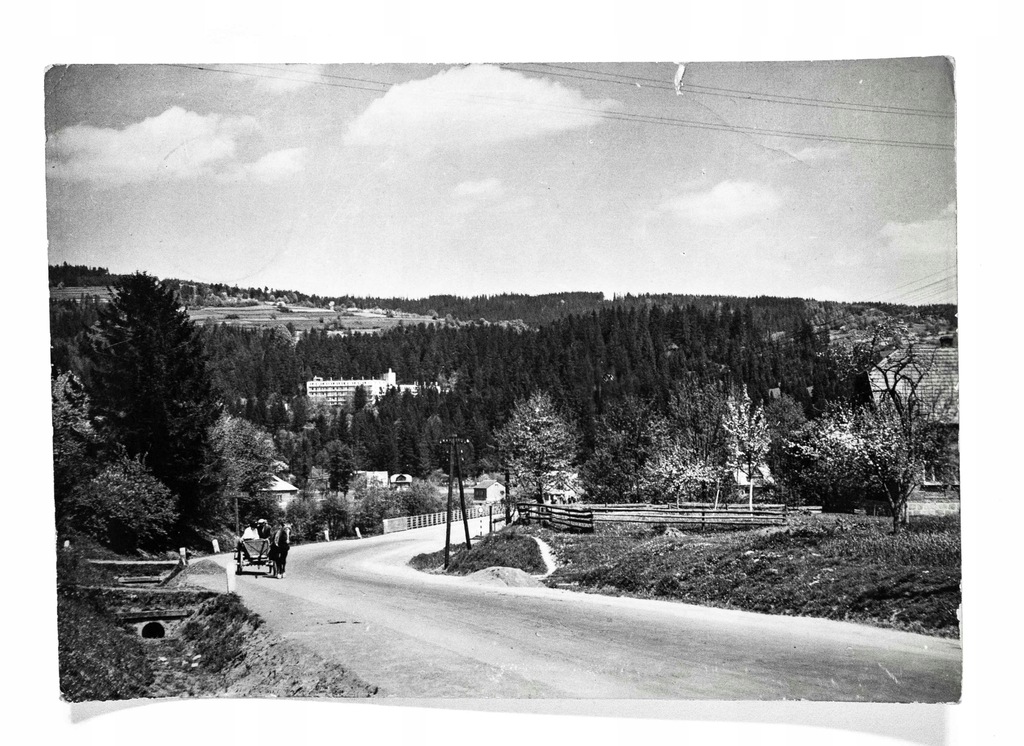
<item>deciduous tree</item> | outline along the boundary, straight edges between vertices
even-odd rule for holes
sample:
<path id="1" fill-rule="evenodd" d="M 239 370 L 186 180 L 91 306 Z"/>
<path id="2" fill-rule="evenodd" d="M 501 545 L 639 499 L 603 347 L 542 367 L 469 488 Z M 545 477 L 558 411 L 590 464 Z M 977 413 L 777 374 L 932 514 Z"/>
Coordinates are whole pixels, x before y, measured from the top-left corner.
<path id="1" fill-rule="evenodd" d="M 753 406 L 745 385 L 740 392 L 730 395 L 722 421 L 722 425 L 728 436 L 730 447 L 735 456 L 737 466 L 746 469 L 749 485 L 748 497 L 750 510 L 753 510 L 753 491 L 755 476 L 766 459 L 770 438 L 763 410 L 760 406 Z"/>
<path id="2" fill-rule="evenodd" d="M 536 392 L 527 399 L 518 401 L 505 425 L 495 435 L 501 457 L 513 480 L 513 486 L 519 486 L 523 493 L 531 496 L 538 502 L 543 502 L 544 495 L 554 489 L 568 489 L 574 485 L 575 477 L 573 470 L 579 438 L 575 427 L 558 413 L 548 393 Z"/>

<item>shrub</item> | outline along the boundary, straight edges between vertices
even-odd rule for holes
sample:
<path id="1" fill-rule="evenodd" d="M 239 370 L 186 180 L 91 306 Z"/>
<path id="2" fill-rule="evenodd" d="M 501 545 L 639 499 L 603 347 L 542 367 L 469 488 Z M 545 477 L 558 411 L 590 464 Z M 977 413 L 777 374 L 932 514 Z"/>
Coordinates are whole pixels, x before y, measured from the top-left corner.
<path id="1" fill-rule="evenodd" d="M 96 476 L 73 493 L 67 510 L 71 525 L 77 531 L 93 537 L 104 545 L 118 552 L 129 553 L 144 549 L 163 549 L 172 527 L 178 516 L 176 499 L 169 489 L 158 480 L 137 460 L 121 455 Z"/>

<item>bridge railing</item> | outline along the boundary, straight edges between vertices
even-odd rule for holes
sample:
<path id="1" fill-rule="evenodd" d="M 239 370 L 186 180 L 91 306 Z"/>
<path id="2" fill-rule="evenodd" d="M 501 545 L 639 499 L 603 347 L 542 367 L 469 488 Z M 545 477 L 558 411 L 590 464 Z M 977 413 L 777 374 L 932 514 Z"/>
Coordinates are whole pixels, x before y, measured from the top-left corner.
<path id="1" fill-rule="evenodd" d="M 447 511 L 435 513 L 383 519 L 383 534 L 444 524 L 447 518 Z M 466 510 L 466 519 L 473 519 L 490 516 L 491 506 L 475 506 Z M 463 518 L 462 511 L 457 509 L 452 512 L 452 523 L 462 522 Z"/>

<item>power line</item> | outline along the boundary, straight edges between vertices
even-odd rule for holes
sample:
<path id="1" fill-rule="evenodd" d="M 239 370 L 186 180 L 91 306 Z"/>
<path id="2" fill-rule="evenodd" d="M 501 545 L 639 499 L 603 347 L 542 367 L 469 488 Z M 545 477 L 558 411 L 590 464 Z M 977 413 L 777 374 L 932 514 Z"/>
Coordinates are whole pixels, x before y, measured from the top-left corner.
<path id="1" fill-rule="evenodd" d="M 933 298 L 948 292 L 951 288 L 954 289 L 956 284 L 955 277 L 952 276 L 933 281 L 922 286 L 909 291 L 897 294 L 895 297 L 906 303 L 918 303 L 922 300 Z"/>
<path id="2" fill-rule="evenodd" d="M 831 142 L 953 151 L 955 146 L 939 143 L 933 143 L 810 133 L 721 124 L 628 112 L 611 112 L 601 109 L 535 103 L 519 99 L 478 94 L 465 94 L 462 98 L 487 100 L 523 108 L 584 113 L 600 119 L 626 121 L 698 129 Z M 295 81 L 295 78 L 196 65 L 175 64 L 170 66 L 202 71 Z M 312 84 L 382 93 L 384 90 L 322 80 L 308 80 Z M 397 84 L 359 79 L 350 79 L 390 88 Z"/>
<path id="3" fill-rule="evenodd" d="M 166 66 L 210 72 L 239 75 L 251 77 L 282 80 L 294 82 L 301 82 L 294 77 L 270 75 L 223 68 L 209 67 L 202 65 L 180 64 L 170 64 Z M 382 93 L 386 91 L 376 88 L 369 88 L 321 80 L 300 81 L 312 84 Z M 394 84 L 378 84 L 390 86 Z"/>
<path id="4" fill-rule="evenodd" d="M 781 94 L 774 94 L 736 89 L 690 84 L 683 82 L 682 88 L 713 95 L 719 95 L 732 98 L 746 98 L 784 104 L 803 105 L 881 113 L 913 115 L 942 118 L 954 118 L 955 114 L 950 112 L 920 108 L 878 104 L 864 104 L 853 102 L 832 100 Z M 649 87 L 667 90 L 675 90 L 673 86 L 660 79 L 649 78 L 546 63 L 532 63 L 547 68 L 574 71 L 625 79 L 623 80 L 604 80 L 577 75 L 562 75 L 566 77 L 573 77 L 596 81 L 636 86 L 637 82 L 647 83 Z M 507 69 L 514 69 L 527 72 L 538 72 L 502 65 Z M 555 75 L 558 73 L 545 73 Z"/>
<path id="5" fill-rule="evenodd" d="M 879 299 L 883 299 L 887 297 L 891 297 L 899 294 L 899 291 L 909 288 L 920 283 L 931 279 L 940 275 L 946 275 L 953 270 L 945 268 L 929 274 L 903 283 L 897 286 L 891 288 L 879 294 Z"/>

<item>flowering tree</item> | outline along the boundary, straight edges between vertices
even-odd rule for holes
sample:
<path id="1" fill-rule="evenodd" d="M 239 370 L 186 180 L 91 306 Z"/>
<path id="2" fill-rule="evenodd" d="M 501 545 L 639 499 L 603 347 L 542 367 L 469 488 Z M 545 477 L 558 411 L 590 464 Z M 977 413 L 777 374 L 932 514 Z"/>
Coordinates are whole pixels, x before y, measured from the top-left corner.
<path id="1" fill-rule="evenodd" d="M 575 476 L 572 470 L 579 440 L 576 428 L 558 413 L 549 395 L 543 392 L 536 392 L 527 400 L 518 402 L 505 425 L 496 434 L 496 440 L 506 466 L 515 484 L 520 485 L 539 502 L 543 502 L 545 492 L 554 489 L 568 489 L 575 485 Z"/>
<path id="2" fill-rule="evenodd" d="M 918 484 L 923 466 L 933 453 L 933 440 L 925 435 L 926 429 L 922 427 L 915 432 L 907 429 L 899 411 L 884 399 L 879 405 L 856 408 L 838 407 L 815 422 L 810 437 L 791 443 L 792 447 L 807 458 L 824 489 L 834 492 L 857 484 L 861 491 L 883 495 L 889 505 L 893 518 L 893 532 L 898 532 L 907 523 L 906 510 L 908 498 Z"/>
<path id="3" fill-rule="evenodd" d="M 699 499 L 720 483 L 724 475 L 724 468 L 719 464 L 705 460 L 677 440 L 671 440 L 663 445 L 645 464 L 643 472 L 643 481 L 647 492 L 678 503 L 682 501 Z"/>
<path id="4" fill-rule="evenodd" d="M 735 455 L 737 466 L 745 466 L 749 484 L 748 498 L 750 510 L 753 510 L 753 487 L 755 471 L 765 463 L 770 442 L 770 435 L 763 410 L 760 406 L 754 407 L 744 385 L 740 395 L 732 394 L 728 398 L 722 420 L 722 425 L 727 434 L 731 450 Z"/>

